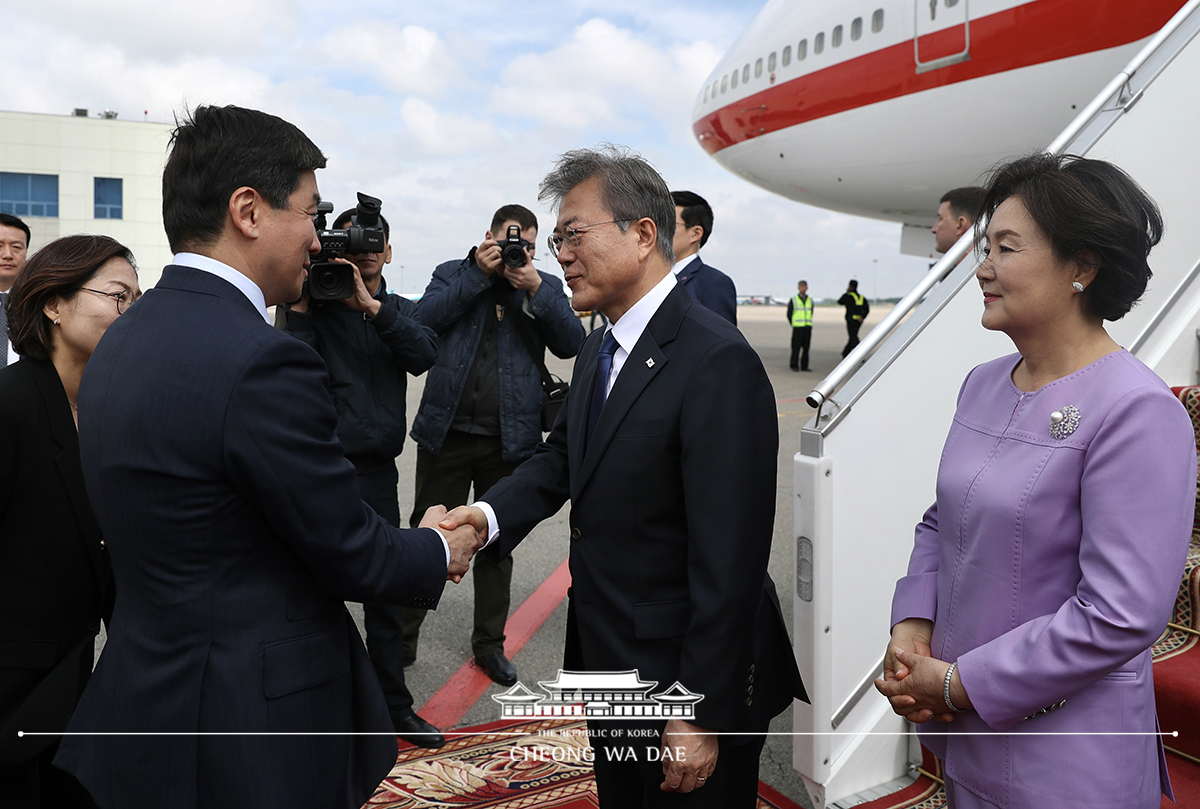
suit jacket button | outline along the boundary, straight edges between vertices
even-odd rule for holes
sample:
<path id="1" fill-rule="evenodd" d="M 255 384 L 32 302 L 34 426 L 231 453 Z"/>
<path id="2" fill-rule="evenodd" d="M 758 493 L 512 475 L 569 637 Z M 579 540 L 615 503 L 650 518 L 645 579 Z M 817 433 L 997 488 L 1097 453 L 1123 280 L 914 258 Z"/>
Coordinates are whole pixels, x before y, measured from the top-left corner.
<path id="1" fill-rule="evenodd" d="M 748 685 L 747 690 L 747 695 L 751 697 L 754 692 L 754 686 L 752 685 Z"/>
<path id="2" fill-rule="evenodd" d="M 751 663 L 748 670 L 750 675 L 753 675 L 755 672 L 755 664 Z"/>
<path id="3" fill-rule="evenodd" d="M 577 540 L 581 539 L 581 532 L 578 527 L 574 527 L 571 531 L 571 538 Z"/>
<path id="4" fill-rule="evenodd" d="M 105 550 L 106 548 L 106 543 L 104 539 L 100 540 L 100 546 L 101 550 Z"/>
<path id="5" fill-rule="evenodd" d="M 751 707 L 753 703 L 753 698 L 752 696 L 748 696 L 745 701 L 745 705 L 748 707 Z"/>

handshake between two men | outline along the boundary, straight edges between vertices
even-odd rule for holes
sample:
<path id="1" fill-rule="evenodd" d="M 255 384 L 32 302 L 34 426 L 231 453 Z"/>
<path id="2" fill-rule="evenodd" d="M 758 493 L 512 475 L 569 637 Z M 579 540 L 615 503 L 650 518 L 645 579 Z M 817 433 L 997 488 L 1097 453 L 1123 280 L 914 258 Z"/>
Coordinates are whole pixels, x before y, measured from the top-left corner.
<path id="1" fill-rule="evenodd" d="M 487 544 L 488 524 L 487 517 L 481 509 L 471 506 L 460 506 L 448 512 L 444 505 L 435 505 L 426 510 L 419 527 L 435 528 L 445 539 L 449 552 L 449 561 L 446 579 L 457 584 L 468 570 L 472 557 Z"/>

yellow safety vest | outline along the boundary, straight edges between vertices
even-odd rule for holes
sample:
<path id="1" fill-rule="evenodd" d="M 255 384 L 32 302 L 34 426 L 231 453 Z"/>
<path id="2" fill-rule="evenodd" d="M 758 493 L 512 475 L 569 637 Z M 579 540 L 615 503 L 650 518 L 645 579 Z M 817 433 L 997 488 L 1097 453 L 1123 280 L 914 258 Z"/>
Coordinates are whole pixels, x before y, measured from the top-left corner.
<path id="1" fill-rule="evenodd" d="M 858 293 L 850 292 L 857 308 L 861 308 L 864 301 L 864 297 Z M 856 313 L 850 316 L 853 320 L 862 321 L 865 316 Z"/>
<path id="2" fill-rule="evenodd" d="M 792 300 L 793 309 L 791 323 L 792 327 L 812 327 L 813 300 L 811 296 L 806 296 L 803 302 L 799 295 L 795 295 Z"/>

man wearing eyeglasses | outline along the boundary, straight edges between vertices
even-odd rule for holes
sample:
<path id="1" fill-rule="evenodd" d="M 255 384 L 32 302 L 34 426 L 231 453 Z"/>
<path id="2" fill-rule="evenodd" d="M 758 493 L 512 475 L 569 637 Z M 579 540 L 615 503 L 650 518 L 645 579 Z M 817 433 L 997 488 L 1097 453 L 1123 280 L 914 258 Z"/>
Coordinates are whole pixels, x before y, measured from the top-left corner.
<path id="1" fill-rule="evenodd" d="M 437 362 L 428 373 L 422 399 L 410 436 L 418 443 L 413 519 L 418 522 L 426 507 L 441 504 L 451 507 L 466 503 L 472 485 L 477 497 L 531 456 L 542 437 L 541 422 L 542 392 L 541 373 L 525 342 L 541 357 L 546 347 L 559 358 L 572 358 L 583 343 L 584 331 L 564 293 L 561 280 L 534 268 L 537 219 L 529 209 L 512 203 L 497 210 L 483 241 L 464 258 L 438 265 L 419 303 L 420 319 L 439 334 Z M 516 670 L 504 654 L 505 626 L 509 610 L 512 558 L 482 560 L 474 566 L 474 626 L 471 640 L 475 661 L 493 681 L 508 686 L 517 682 Z M 402 609 L 407 661 L 416 659 L 419 627 L 425 616 L 423 609 Z M 527 258 L 521 267 L 507 266 L 500 248 L 514 225 Z"/>
<path id="2" fill-rule="evenodd" d="M 639 157 L 611 146 L 567 152 L 541 184 L 540 198 L 555 203 L 558 219 L 551 242 L 579 310 L 601 310 L 611 326 L 593 333 L 579 353 L 569 400 L 549 436 L 532 458 L 486 493 L 474 506 L 453 510 L 441 526 L 473 525 L 490 543 L 475 559 L 509 553 L 538 524 L 570 501 L 570 597 L 563 667 L 578 672 L 636 671 L 640 681 L 701 696 L 689 718 L 589 719 L 599 801 L 604 808 L 652 807 L 747 809 L 756 805 L 758 765 L 769 720 L 797 699 L 806 698 L 773 583 L 767 573 L 775 511 L 778 428 L 774 393 L 760 359 L 735 327 L 691 298 L 671 274 L 675 210 L 666 185 L 655 170 Z"/>

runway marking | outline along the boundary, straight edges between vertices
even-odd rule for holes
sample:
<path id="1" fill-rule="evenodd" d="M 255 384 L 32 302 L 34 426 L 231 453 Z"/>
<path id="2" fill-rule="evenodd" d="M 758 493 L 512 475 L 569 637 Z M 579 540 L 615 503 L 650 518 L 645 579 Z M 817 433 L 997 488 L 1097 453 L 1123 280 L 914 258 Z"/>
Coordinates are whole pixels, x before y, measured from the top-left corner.
<path id="1" fill-rule="evenodd" d="M 564 560 L 520 606 L 507 620 L 505 630 L 506 635 L 505 654 L 511 661 L 565 598 L 570 579 L 568 561 Z M 469 658 L 460 668 L 417 712 L 423 719 L 439 728 L 450 728 L 457 724 L 470 708 L 481 698 L 493 681 Z"/>

